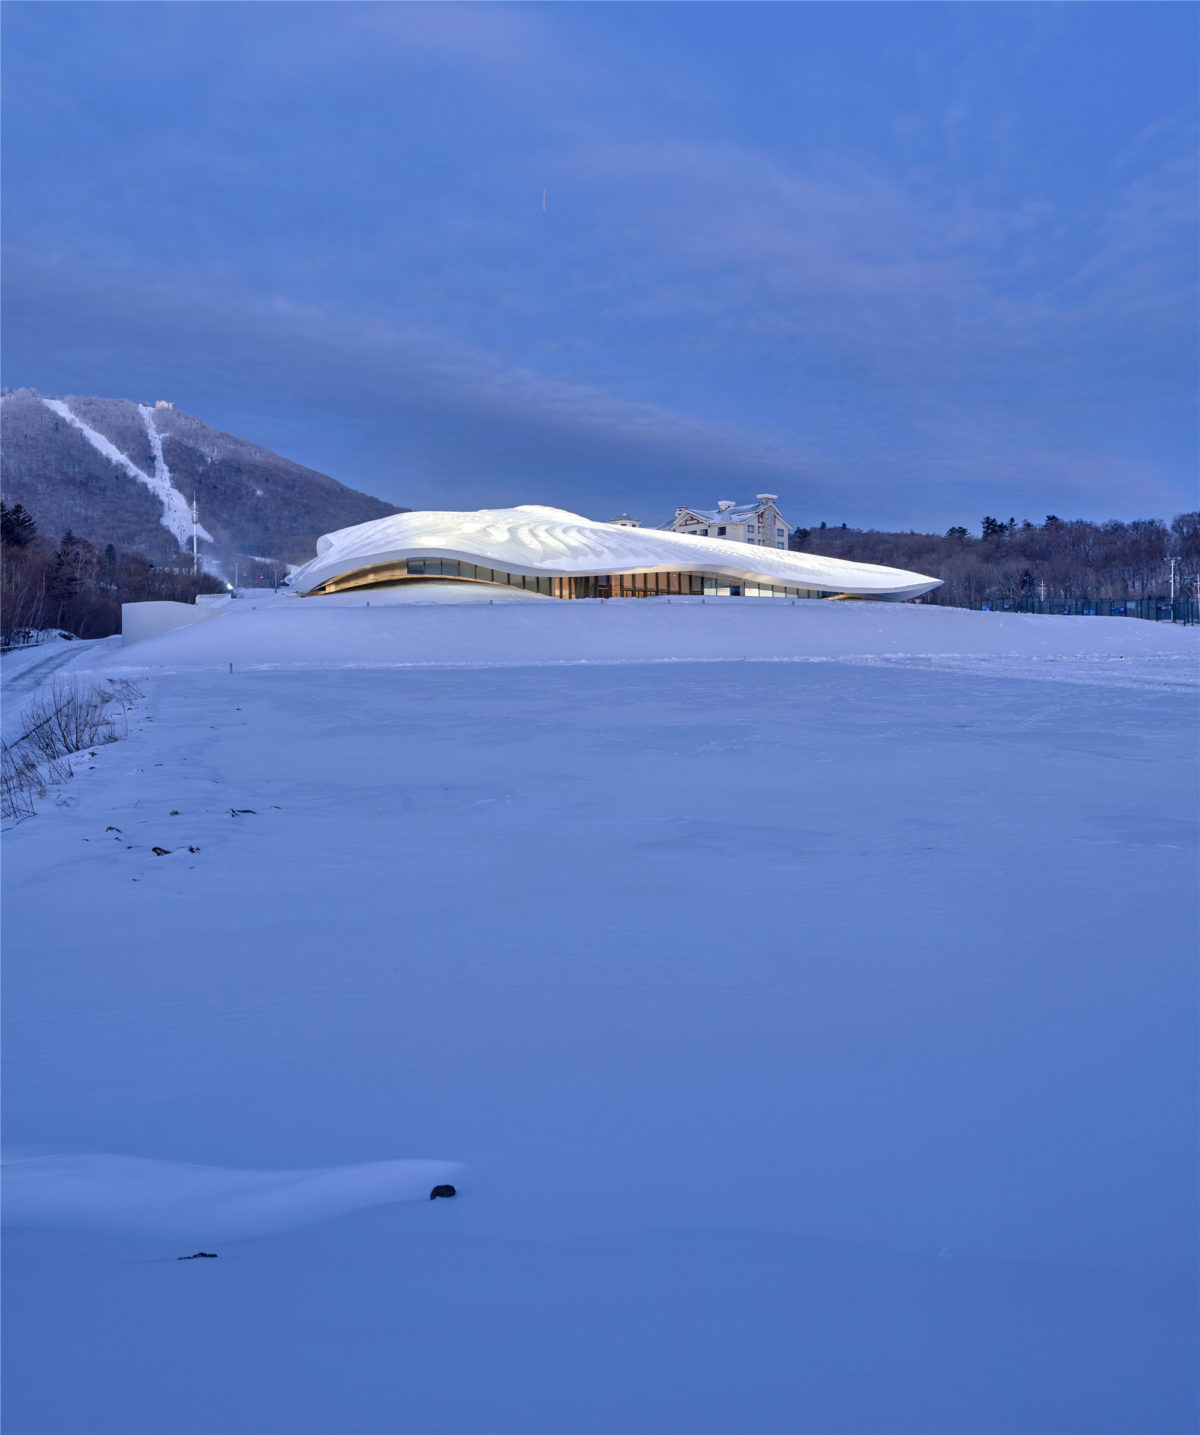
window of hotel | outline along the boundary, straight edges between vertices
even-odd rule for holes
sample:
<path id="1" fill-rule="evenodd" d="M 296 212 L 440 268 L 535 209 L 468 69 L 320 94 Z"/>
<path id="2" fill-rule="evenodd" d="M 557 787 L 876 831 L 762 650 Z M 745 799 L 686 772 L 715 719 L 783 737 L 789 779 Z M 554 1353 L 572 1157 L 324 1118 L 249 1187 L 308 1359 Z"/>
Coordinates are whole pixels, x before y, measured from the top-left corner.
<path id="1" fill-rule="evenodd" d="M 726 526 L 720 526 L 717 530 L 717 536 L 726 536 Z"/>

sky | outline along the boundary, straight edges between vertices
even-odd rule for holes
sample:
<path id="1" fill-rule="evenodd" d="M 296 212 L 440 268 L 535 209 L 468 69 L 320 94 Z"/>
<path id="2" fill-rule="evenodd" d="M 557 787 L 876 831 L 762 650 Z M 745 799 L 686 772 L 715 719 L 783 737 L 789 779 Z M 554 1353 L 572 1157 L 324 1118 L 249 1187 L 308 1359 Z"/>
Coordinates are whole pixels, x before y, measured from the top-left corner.
<path id="1" fill-rule="evenodd" d="M 447 509 L 543 502 L 605 519 L 620 511 L 664 523 L 677 507 L 776 493 L 788 521 L 938 530 L 982 516 L 1164 517 L 1197 506 L 1197 8 L 1188 4 L 608 4 L 36 3 L 4 4 L 4 384 L 46 393 L 158 399 L 402 506 Z"/>

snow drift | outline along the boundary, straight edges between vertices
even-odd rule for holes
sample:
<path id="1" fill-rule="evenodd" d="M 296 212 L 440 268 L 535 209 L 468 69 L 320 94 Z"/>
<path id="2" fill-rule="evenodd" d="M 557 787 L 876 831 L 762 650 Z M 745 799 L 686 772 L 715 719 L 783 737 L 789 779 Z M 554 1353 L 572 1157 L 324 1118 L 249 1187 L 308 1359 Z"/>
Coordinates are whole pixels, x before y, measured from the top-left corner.
<path id="1" fill-rule="evenodd" d="M 107 1231 L 201 1242 L 258 1238 L 368 1207 L 427 1198 L 433 1185 L 452 1181 L 462 1169 L 461 1163 L 431 1160 L 391 1160 L 313 1170 L 260 1171 L 227 1169 L 107 1154 L 83 1154 L 28 1158 L 5 1163 L 3 1217 L 4 1225 L 83 1231 Z"/>

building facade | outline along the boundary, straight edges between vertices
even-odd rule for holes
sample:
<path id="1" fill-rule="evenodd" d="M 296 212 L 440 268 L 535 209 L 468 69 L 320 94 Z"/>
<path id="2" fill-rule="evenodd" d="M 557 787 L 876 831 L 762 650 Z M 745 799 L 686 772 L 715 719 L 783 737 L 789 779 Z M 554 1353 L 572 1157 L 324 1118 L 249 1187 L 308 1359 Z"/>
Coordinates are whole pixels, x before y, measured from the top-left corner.
<path id="1" fill-rule="evenodd" d="M 316 557 L 290 576 L 287 586 L 304 597 L 407 584 L 451 581 L 517 588 L 551 598 L 692 597 L 872 598 L 899 602 L 932 590 L 941 580 L 901 570 L 834 559 L 727 537 L 631 527 L 587 519 L 559 509 L 531 505 L 471 512 L 405 512 L 322 536 Z"/>
<path id="2" fill-rule="evenodd" d="M 788 527 L 776 504 L 777 495 L 760 493 L 753 504 L 736 504 L 731 500 L 719 500 L 714 511 L 679 507 L 668 529 L 673 532 L 684 533 L 699 537 L 714 537 L 768 548 L 787 549 Z"/>

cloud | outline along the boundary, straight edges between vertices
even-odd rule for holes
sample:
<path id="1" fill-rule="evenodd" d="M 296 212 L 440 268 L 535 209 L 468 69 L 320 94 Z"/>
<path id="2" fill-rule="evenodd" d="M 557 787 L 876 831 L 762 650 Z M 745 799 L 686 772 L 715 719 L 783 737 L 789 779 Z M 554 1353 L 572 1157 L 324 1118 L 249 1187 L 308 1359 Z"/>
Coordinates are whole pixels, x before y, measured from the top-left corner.
<path id="1" fill-rule="evenodd" d="M 661 68 L 602 38 L 605 21 L 541 7 L 359 5 L 157 9 L 150 83 L 181 74 L 179 102 L 131 112 L 99 142 L 85 123 L 89 54 L 64 69 L 81 96 L 60 166 L 27 162 L 10 215 L 6 362 L 10 379 L 55 391 L 170 384 L 209 415 L 263 425 L 249 436 L 398 501 L 495 501 L 526 493 L 570 507 L 584 495 L 664 513 L 693 493 L 771 489 L 849 519 L 944 525 L 976 485 L 979 507 L 1085 508 L 1094 514 L 1178 501 L 1193 450 L 1195 193 L 1191 110 L 1145 124 L 1115 157 L 1103 184 L 1064 186 L 978 38 L 975 19 L 959 20 L 902 123 L 884 106 L 895 150 L 808 115 L 813 132 L 735 123 L 721 64 L 692 50 Z M 1062 25 L 1021 25 L 1023 74 L 1071 42 Z"/>
<path id="2" fill-rule="evenodd" d="M 805 457 L 749 433 L 514 364 L 505 357 L 440 333 L 338 308 L 230 289 L 180 290 L 168 276 L 112 270 L 103 275 L 80 260 L 65 267 L 60 253 L 49 266 L 15 252 L 10 255 L 9 380 L 19 382 L 12 364 L 35 330 L 40 340 L 57 335 L 65 368 L 105 368 L 157 389 L 205 370 L 246 391 L 260 409 L 272 400 L 336 409 L 390 446 L 396 464 L 427 487 L 470 476 L 477 495 L 488 489 L 518 492 L 520 482 L 552 483 L 559 501 L 570 503 L 572 486 L 583 472 L 617 486 L 628 475 L 639 486 L 655 475 L 724 472 L 745 483 L 775 481 L 804 467 Z M 388 492 L 378 472 L 368 478 L 332 464 L 336 476 Z M 393 491 L 388 495 L 411 503 L 412 491 Z M 63 388 L 87 388 L 78 378 Z M 64 267 L 77 277 L 64 283 Z"/>
<path id="3" fill-rule="evenodd" d="M 938 400 L 921 384 L 923 405 L 890 432 L 851 401 L 840 415 L 829 414 L 811 442 L 794 434 L 764 436 L 764 428 L 724 423 L 517 363 L 507 355 L 427 326 L 405 325 L 388 316 L 212 284 L 202 290 L 178 286 L 170 272 L 99 271 L 82 256 L 56 255 L 50 263 L 14 252 L 9 257 L 8 382 L 45 381 L 13 368 L 36 332 L 39 343 L 54 342 L 69 378 L 58 388 L 83 392 L 98 386 L 84 375 L 101 371 L 145 397 L 167 385 L 183 407 L 192 391 L 199 416 L 235 427 L 252 417 L 262 426 L 242 433 L 305 463 L 408 506 L 544 501 L 567 507 L 632 505 L 657 522 L 691 494 L 770 491 L 803 496 L 795 522 L 824 514 L 858 522 L 944 525 L 947 511 L 961 517 L 964 504 L 1036 513 L 1044 505 L 1078 511 L 1131 512 L 1164 511 L 1179 503 L 1154 466 L 1085 446 L 1047 446 L 1035 416 L 1019 427 L 1005 402 Z M 936 434 L 936 441 L 921 442 L 921 424 Z M 227 419 L 208 408 L 217 396 Z"/>

